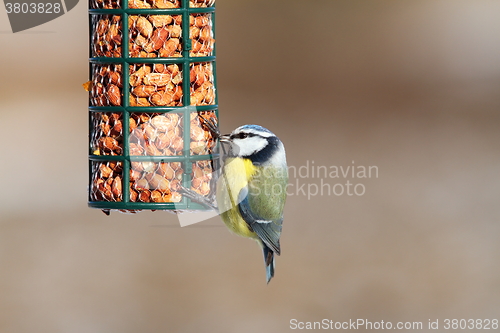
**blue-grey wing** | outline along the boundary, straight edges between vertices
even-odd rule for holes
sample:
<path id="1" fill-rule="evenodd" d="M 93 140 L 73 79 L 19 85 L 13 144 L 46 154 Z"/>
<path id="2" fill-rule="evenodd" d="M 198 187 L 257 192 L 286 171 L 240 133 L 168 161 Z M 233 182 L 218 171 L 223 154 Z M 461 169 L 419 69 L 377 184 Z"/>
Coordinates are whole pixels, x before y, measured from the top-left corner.
<path id="1" fill-rule="evenodd" d="M 247 186 L 240 191 L 238 201 L 239 210 L 243 218 L 254 232 L 258 235 L 261 240 L 278 255 L 280 254 L 280 245 L 279 241 L 282 229 L 283 217 L 283 211 L 286 198 L 286 186 L 288 179 L 286 171 L 277 170 L 267 170 L 268 172 L 254 175 Z"/>

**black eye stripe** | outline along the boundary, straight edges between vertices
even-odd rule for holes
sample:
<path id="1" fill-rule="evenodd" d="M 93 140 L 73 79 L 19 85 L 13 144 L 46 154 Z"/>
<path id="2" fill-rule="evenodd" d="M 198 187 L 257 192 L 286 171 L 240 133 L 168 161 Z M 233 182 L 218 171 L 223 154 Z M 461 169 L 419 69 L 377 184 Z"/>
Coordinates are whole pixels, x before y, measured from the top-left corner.
<path id="1" fill-rule="evenodd" d="M 234 138 L 243 139 L 249 137 L 254 137 L 259 135 L 253 133 L 239 132 L 241 133 L 234 134 L 229 137 L 232 139 L 236 139 Z"/>

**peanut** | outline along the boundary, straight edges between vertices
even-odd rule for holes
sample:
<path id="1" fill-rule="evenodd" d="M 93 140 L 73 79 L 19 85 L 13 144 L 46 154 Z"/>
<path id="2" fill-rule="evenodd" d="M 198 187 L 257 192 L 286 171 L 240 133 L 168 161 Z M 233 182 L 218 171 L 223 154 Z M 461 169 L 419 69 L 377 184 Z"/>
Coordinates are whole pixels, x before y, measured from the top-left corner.
<path id="1" fill-rule="evenodd" d="M 101 164 L 99 165 L 100 173 L 100 177 L 103 178 L 109 178 L 111 175 L 113 171 L 110 167 L 105 164 Z"/>
<path id="2" fill-rule="evenodd" d="M 143 202 L 150 202 L 150 200 L 151 192 L 148 190 L 144 190 L 140 192 L 139 196 L 139 200 Z"/>
<path id="3" fill-rule="evenodd" d="M 148 156 L 159 156 L 163 155 L 154 144 L 147 144 L 146 147 L 146 152 Z"/>
<path id="4" fill-rule="evenodd" d="M 165 91 L 155 92 L 151 97 L 151 103 L 157 106 L 164 106 L 172 104 L 174 100 L 174 96 L 171 92 Z"/>
<path id="5" fill-rule="evenodd" d="M 136 202 L 138 197 L 138 195 L 136 191 L 132 189 L 130 189 L 130 201 L 132 202 Z"/>
<path id="6" fill-rule="evenodd" d="M 154 73 L 149 73 L 144 76 L 143 81 L 145 85 L 150 85 L 157 86 L 162 87 L 160 86 L 165 86 L 170 82 L 171 76 L 170 74 Z"/>
<path id="7" fill-rule="evenodd" d="M 182 33 L 182 29 L 180 26 L 176 25 L 169 25 L 167 29 L 169 33 L 169 37 L 172 38 L 180 38 Z"/>
<path id="8" fill-rule="evenodd" d="M 178 120 L 178 115 L 176 114 L 166 114 L 164 115 L 159 115 L 155 116 L 151 119 L 151 123 L 158 131 L 163 132 L 172 131 L 178 129 L 175 127 Z"/>
<path id="9" fill-rule="evenodd" d="M 153 31 L 153 27 L 151 23 L 147 18 L 143 16 L 139 16 L 135 22 L 135 26 L 141 35 L 148 38 L 152 36 Z"/>
<path id="10" fill-rule="evenodd" d="M 172 16 L 170 15 L 150 15 L 149 17 L 148 15 L 148 19 L 152 24 L 153 26 L 157 28 L 166 26 L 171 24 L 173 20 Z"/>
<path id="11" fill-rule="evenodd" d="M 128 7 L 131 8 L 144 9 L 151 8 L 151 5 L 145 1 L 139 0 L 128 0 Z"/>
<path id="12" fill-rule="evenodd" d="M 154 202 L 163 202 L 163 197 L 161 192 L 157 190 L 155 190 L 151 192 L 151 200 Z"/>
<path id="13" fill-rule="evenodd" d="M 136 86 L 131 90 L 132 94 L 138 97 L 148 97 L 152 95 L 156 90 L 156 87 L 153 85 L 140 85 Z"/>
<path id="14" fill-rule="evenodd" d="M 111 191 L 116 199 L 117 199 L 121 198 L 122 188 L 122 184 L 120 176 L 118 176 L 114 178 L 114 179 L 111 186 Z M 118 199 L 117 201 L 119 201 Z"/>
<path id="15" fill-rule="evenodd" d="M 160 58 L 161 57 L 169 57 L 173 56 L 180 44 L 180 42 L 178 38 L 172 38 L 163 43 L 163 45 L 159 51 Z"/>
<path id="16" fill-rule="evenodd" d="M 149 184 L 147 180 L 148 179 L 142 178 L 136 181 L 135 181 L 134 185 L 134 189 L 139 190 L 145 190 L 149 189 Z"/>
<path id="17" fill-rule="evenodd" d="M 150 40 L 150 44 L 152 49 L 156 51 L 157 50 L 158 50 L 163 46 L 169 35 L 169 32 L 167 28 L 162 27 L 155 30 Z"/>
<path id="18" fill-rule="evenodd" d="M 113 84 L 111 84 L 106 87 L 106 95 L 109 101 L 112 105 L 119 106 L 121 103 L 120 89 L 115 85 Z"/>
<path id="19" fill-rule="evenodd" d="M 164 8 L 162 9 L 171 8 L 178 8 L 180 7 L 178 2 L 175 2 L 167 0 L 153 0 L 153 7 L 156 8 Z"/>
<path id="20" fill-rule="evenodd" d="M 156 189 L 163 192 L 169 191 L 169 184 L 168 180 L 167 180 L 160 175 L 156 173 L 148 173 L 150 174 L 146 174 L 146 179 L 147 179 L 150 186 L 150 188 Z"/>
<path id="21" fill-rule="evenodd" d="M 147 74 L 151 73 L 151 69 L 148 65 L 143 65 L 138 69 L 136 70 L 130 75 L 129 82 L 131 86 L 136 86 L 141 84 L 144 76 Z"/>
<path id="22" fill-rule="evenodd" d="M 129 101 L 130 106 L 135 106 L 144 107 L 151 106 L 151 105 L 148 99 L 143 97 L 141 98 L 134 97 L 132 94 L 130 94 Z"/>

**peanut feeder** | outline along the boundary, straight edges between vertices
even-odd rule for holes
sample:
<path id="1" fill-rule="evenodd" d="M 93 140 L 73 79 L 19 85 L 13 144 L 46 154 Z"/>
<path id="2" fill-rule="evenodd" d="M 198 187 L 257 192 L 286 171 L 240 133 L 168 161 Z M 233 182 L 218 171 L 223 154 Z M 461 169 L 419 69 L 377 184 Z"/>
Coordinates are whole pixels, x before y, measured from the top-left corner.
<path id="1" fill-rule="evenodd" d="M 179 187 L 190 188 L 206 198 L 214 195 L 212 174 L 217 153 L 216 140 L 206 125 L 205 119 L 217 124 L 218 112 L 216 86 L 214 39 L 215 0 L 89 0 L 90 42 L 89 133 L 90 154 L 89 159 L 89 207 L 111 210 L 133 211 L 144 210 L 202 210 L 206 208 L 179 194 Z"/>

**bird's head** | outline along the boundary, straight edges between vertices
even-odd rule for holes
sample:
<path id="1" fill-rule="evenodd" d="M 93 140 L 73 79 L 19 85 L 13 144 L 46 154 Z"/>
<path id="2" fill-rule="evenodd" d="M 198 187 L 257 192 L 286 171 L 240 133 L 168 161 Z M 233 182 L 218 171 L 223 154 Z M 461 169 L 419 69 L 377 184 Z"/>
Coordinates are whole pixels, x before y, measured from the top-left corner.
<path id="1" fill-rule="evenodd" d="M 227 156 L 236 157 L 247 158 L 256 164 L 286 164 L 284 146 L 278 137 L 273 133 L 267 129 L 258 125 L 244 125 L 237 128 L 230 134 L 220 136 L 220 141 L 223 143 L 229 144 L 230 148 Z"/>

